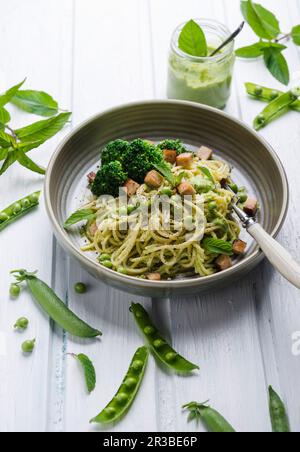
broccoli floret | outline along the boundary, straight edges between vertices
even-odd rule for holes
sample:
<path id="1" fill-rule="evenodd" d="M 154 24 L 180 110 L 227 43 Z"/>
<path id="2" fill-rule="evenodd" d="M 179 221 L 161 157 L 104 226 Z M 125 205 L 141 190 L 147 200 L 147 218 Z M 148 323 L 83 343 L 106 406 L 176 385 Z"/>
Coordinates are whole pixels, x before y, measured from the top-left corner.
<path id="1" fill-rule="evenodd" d="M 123 161 L 124 156 L 128 150 L 129 144 L 128 142 L 121 139 L 117 139 L 117 140 L 111 142 L 107 144 L 101 155 L 101 159 L 102 165 L 105 165 L 110 163 L 114 161 L 118 161 L 122 163 Z"/>
<path id="2" fill-rule="evenodd" d="M 180 154 L 188 152 L 186 148 L 184 146 L 182 142 L 178 139 L 176 140 L 172 139 L 168 139 L 159 143 L 157 147 L 162 150 L 176 150 L 177 154 L 180 155 Z"/>
<path id="3" fill-rule="evenodd" d="M 163 160 L 163 155 L 160 149 L 159 149 L 150 143 L 141 139 L 135 139 L 130 145 L 128 151 L 124 157 L 123 162 L 123 166 L 125 170 L 128 174 L 130 178 L 141 184 L 144 182 L 145 177 L 148 172 L 154 169 L 154 165 L 161 163 Z"/>
<path id="4" fill-rule="evenodd" d="M 94 181 L 91 188 L 92 193 L 97 196 L 106 195 L 111 195 L 115 197 L 119 195 L 119 188 L 124 185 L 128 177 L 127 173 L 123 170 L 121 163 L 117 161 L 115 161 L 102 166 L 97 173 Z"/>

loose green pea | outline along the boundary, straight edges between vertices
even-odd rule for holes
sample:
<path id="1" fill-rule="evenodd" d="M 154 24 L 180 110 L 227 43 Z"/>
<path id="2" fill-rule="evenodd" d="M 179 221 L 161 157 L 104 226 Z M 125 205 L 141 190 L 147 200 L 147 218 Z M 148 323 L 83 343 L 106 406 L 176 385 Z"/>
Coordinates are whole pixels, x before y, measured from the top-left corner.
<path id="1" fill-rule="evenodd" d="M 2 212 L 1 214 L 0 212 L 0 222 L 3 222 L 8 220 L 9 218 L 9 217 L 6 213 Z"/>
<path id="2" fill-rule="evenodd" d="M 229 186 L 233 192 L 237 194 L 238 192 L 238 186 L 237 185 L 233 183 L 234 184 L 230 184 Z"/>
<path id="3" fill-rule="evenodd" d="M 75 284 L 74 289 L 77 294 L 83 294 L 87 292 L 87 287 L 84 283 L 80 282 L 79 282 Z"/>
<path id="4" fill-rule="evenodd" d="M 240 192 L 239 195 L 239 199 L 241 203 L 245 203 L 247 201 L 248 197 L 248 195 L 244 192 Z"/>
<path id="5" fill-rule="evenodd" d="M 16 215 L 22 210 L 22 207 L 20 203 L 15 203 L 13 207 L 13 214 Z"/>
<path id="6" fill-rule="evenodd" d="M 22 208 L 26 209 L 27 208 L 31 205 L 31 204 L 29 200 L 30 199 L 25 198 L 21 200 L 21 204 Z"/>
<path id="7" fill-rule="evenodd" d="M 20 286 L 16 284 L 11 284 L 10 287 L 10 291 L 9 289 L 10 295 L 13 298 L 18 298 L 20 294 L 21 290 Z"/>
<path id="8" fill-rule="evenodd" d="M 170 363 L 175 361 L 176 357 L 177 359 L 177 354 L 173 352 L 168 352 L 170 353 L 167 353 L 165 357 L 166 361 Z"/>
<path id="9" fill-rule="evenodd" d="M 123 267 L 119 267 L 117 270 L 117 272 L 124 275 L 128 275 L 128 271 Z"/>
<path id="10" fill-rule="evenodd" d="M 103 255 L 99 256 L 99 260 L 100 262 L 105 261 L 109 261 L 111 260 L 111 256 L 107 254 L 101 254 Z"/>
<path id="11" fill-rule="evenodd" d="M 17 320 L 14 326 L 15 329 L 24 330 L 28 328 L 29 322 L 27 318 L 23 317 Z"/>
<path id="12" fill-rule="evenodd" d="M 214 202 L 210 202 L 208 206 L 210 212 L 211 212 L 217 209 L 217 203 L 213 201 Z"/>
<path id="13" fill-rule="evenodd" d="M 144 332 L 146 335 L 150 335 L 154 334 L 155 330 L 152 326 L 148 326 L 144 328 Z"/>
<path id="14" fill-rule="evenodd" d="M 24 353 L 32 353 L 35 347 L 35 344 L 36 340 L 34 339 L 32 340 L 28 340 L 23 343 L 21 348 Z"/>
<path id="15" fill-rule="evenodd" d="M 137 360 L 132 363 L 132 368 L 137 371 L 141 370 L 143 367 L 143 362 L 141 360 Z"/>
<path id="16" fill-rule="evenodd" d="M 113 267 L 113 265 L 111 261 L 105 260 L 103 261 L 101 261 L 101 265 L 102 265 L 107 268 L 112 269 Z"/>

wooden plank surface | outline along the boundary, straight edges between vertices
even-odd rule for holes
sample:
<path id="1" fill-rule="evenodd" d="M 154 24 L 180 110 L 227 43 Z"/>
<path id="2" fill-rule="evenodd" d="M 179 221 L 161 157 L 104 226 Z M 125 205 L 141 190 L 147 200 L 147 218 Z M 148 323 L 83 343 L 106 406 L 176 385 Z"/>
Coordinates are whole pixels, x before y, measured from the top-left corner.
<path id="1" fill-rule="evenodd" d="M 240 431 L 270 431 L 267 402 L 267 385 L 272 384 L 280 391 L 287 403 L 293 429 L 299 432 L 300 418 L 300 402 L 298 384 L 300 373 L 300 359 L 292 355 L 292 334 L 300 329 L 300 307 L 298 290 L 292 288 L 265 263 L 236 286 L 201 297 L 160 300 L 139 299 L 112 289 L 90 277 L 58 247 L 52 236 L 42 201 L 41 209 L 0 234 L 1 288 L 2 300 L 0 307 L 0 431 L 98 431 L 99 427 L 89 426 L 88 422 L 110 399 L 126 371 L 132 355 L 141 342 L 128 309 L 130 300 L 141 301 L 149 308 L 158 324 L 178 350 L 201 365 L 200 373 L 186 379 L 167 374 L 151 360 L 142 389 L 130 413 L 113 431 L 195 431 L 195 425 L 187 423 L 180 406 L 191 400 L 210 400 L 233 424 Z M 232 30 L 240 21 L 239 0 L 163 0 L 88 0 L 54 0 L 43 2 L 32 0 L 0 0 L 2 17 L 0 35 L 8 50 L 0 62 L 0 86 L 1 90 L 28 75 L 28 86 L 47 90 L 55 96 L 63 107 L 74 111 L 72 124 L 76 125 L 94 113 L 131 100 L 165 97 L 167 56 L 171 33 L 177 24 L 192 17 L 213 17 L 227 24 Z M 34 305 L 25 293 L 19 301 L 11 301 L 8 296 L 9 272 L 14 267 L 38 268 L 42 278 L 49 282 L 77 313 L 105 331 L 102 339 L 85 343 L 63 335 Z M 300 187 L 298 181 L 300 128 L 298 113 L 291 113 L 265 129 L 261 134 L 274 146 L 285 166 L 291 187 L 291 209 L 280 239 L 297 259 L 299 255 L 300 219 L 299 203 Z M 233 93 L 227 108 L 228 112 L 250 124 L 262 105 L 248 98 L 242 84 L 248 81 L 279 87 L 260 62 L 237 61 Z M 0 181 L 0 207 L 42 186 L 42 179 L 15 166 Z M 276 12 L 286 30 L 300 22 L 300 0 L 264 0 L 263 4 Z M 86 394 L 80 367 L 67 353 L 85 352 L 94 360 L 98 376 L 97 388 L 91 397 Z M 13 332 L 14 321 L 21 315 L 27 315 L 32 321 L 28 335 L 37 337 L 37 347 L 33 356 L 26 360 L 19 351 L 24 336 Z M 287 53 L 292 73 L 296 76 L 300 68 L 300 50 L 291 45 Z M 59 137 L 35 152 L 36 160 L 45 165 Z M 88 283 L 90 289 L 87 295 L 80 297 L 74 293 L 73 286 L 78 280 Z M 237 44 L 241 46 L 256 38 L 247 26 Z M 13 109 L 17 126 L 29 118 Z M 23 27 L 31 20 L 31 27 Z"/>

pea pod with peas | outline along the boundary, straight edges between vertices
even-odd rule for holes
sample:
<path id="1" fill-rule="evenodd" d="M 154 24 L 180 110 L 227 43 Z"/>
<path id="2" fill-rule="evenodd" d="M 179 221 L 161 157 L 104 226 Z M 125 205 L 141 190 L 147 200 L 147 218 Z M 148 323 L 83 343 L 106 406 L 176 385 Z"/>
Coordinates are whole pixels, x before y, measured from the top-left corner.
<path id="1" fill-rule="evenodd" d="M 132 303 L 130 309 L 138 326 L 156 358 L 169 368 L 178 373 L 187 374 L 195 370 L 199 370 L 198 366 L 190 362 L 176 352 L 160 334 L 150 318 L 147 312 L 142 305 L 138 304 Z"/>
<path id="2" fill-rule="evenodd" d="M 101 412 L 101 413 L 90 421 L 91 423 L 110 424 L 120 420 L 128 410 L 132 404 L 136 396 L 141 385 L 147 364 L 149 353 L 147 347 L 141 347 L 135 353 L 127 373 L 119 389 L 116 394 L 106 407 Z"/>
<path id="3" fill-rule="evenodd" d="M 37 192 L 31 194 L 17 201 L 6 208 L 0 212 L 0 231 L 1 231 L 13 222 L 19 219 L 25 215 L 38 206 L 41 192 L 37 190 Z"/>

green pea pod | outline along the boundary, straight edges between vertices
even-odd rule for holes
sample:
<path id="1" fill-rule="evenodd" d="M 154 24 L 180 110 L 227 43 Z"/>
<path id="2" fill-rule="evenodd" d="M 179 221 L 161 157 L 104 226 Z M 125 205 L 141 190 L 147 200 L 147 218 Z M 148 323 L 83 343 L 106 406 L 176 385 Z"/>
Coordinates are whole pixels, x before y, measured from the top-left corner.
<path id="1" fill-rule="evenodd" d="M 290 431 L 289 422 L 285 407 L 282 401 L 278 395 L 270 385 L 269 390 L 269 395 L 270 413 L 272 425 L 272 429 L 274 433 L 289 433 Z"/>
<path id="2" fill-rule="evenodd" d="M 19 219 L 25 215 L 33 209 L 38 206 L 41 192 L 39 191 L 27 196 L 14 203 L 2 211 L 0 213 L 0 231 L 1 231 L 13 222 Z"/>
<path id="3" fill-rule="evenodd" d="M 189 420 L 201 420 L 209 432 L 216 433 L 235 433 L 235 430 L 223 416 L 218 412 L 205 404 L 199 404 L 196 402 L 191 402 L 191 403 L 184 405 L 183 408 L 189 410 L 190 414 L 189 415 Z"/>
<path id="4" fill-rule="evenodd" d="M 132 360 L 127 373 L 119 389 L 114 397 L 99 415 L 94 418 L 89 422 L 93 423 L 110 424 L 121 419 L 129 409 L 135 398 L 141 385 L 147 364 L 149 353 L 147 347 L 141 347 L 136 352 Z"/>
<path id="5" fill-rule="evenodd" d="M 289 109 L 290 105 L 294 103 L 298 98 L 300 94 L 300 87 L 283 94 L 274 100 L 263 110 L 261 114 L 256 117 L 254 121 L 254 127 L 257 131 L 264 127 L 272 121 L 281 114 L 285 112 Z"/>
<path id="6" fill-rule="evenodd" d="M 249 95 L 254 97 L 258 100 L 265 102 L 271 102 L 275 99 L 284 94 L 284 92 L 277 90 L 254 84 L 255 83 L 245 83 L 246 90 Z M 300 112 L 300 101 L 298 100 L 296 101 L 290 105 L 290 109 Z"/>
<path id="7" fill-rule="evenodd" d="M 99 331 L 94 329 L 75 315 L 54 292 L 51 288 L 42 281 L 36 277 L 34 273 L 30 273 L 25 270 L 17 270 L 12 272 L 15 276 L 18 282 L 26 281 L 27 286 L 33 297 L 45 312 L 62 328 L 67 332 L 75 336 L 83 338 L 94 338 L 103 334 Z"/>
<path id="8" fill-rule="evenodd" d="M 151 320 L 146 310 L 139 304 L 132 303 L 130 310 L 133 314 L 136 322 L 155 356 L 164 364 L 173 370 L 179 373 L 186 374 L 199 369 L 198 366 L 188 361 L 177 353 L 166 341 L 159 333 L 157 329 Z"/>

